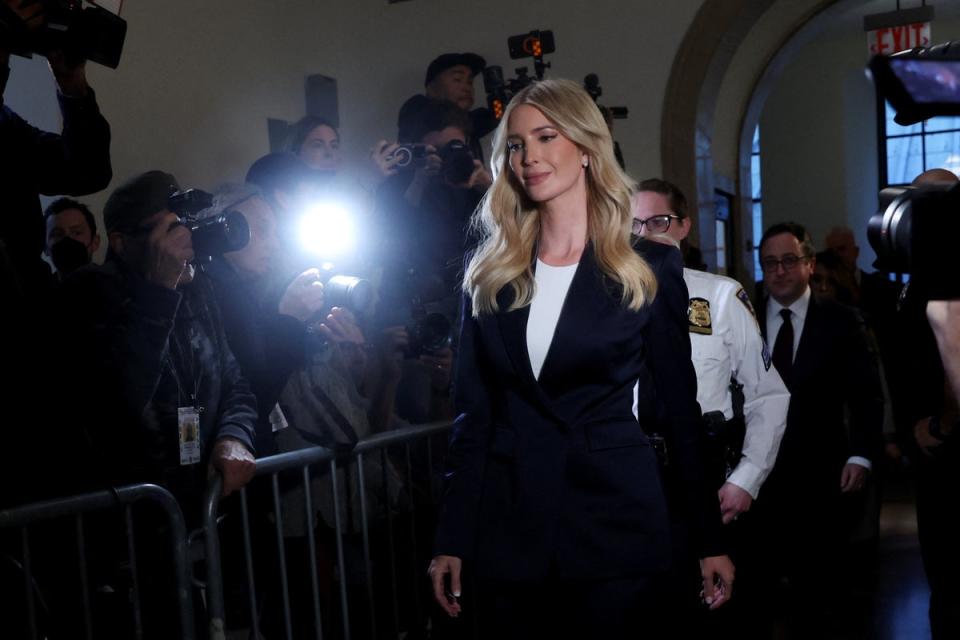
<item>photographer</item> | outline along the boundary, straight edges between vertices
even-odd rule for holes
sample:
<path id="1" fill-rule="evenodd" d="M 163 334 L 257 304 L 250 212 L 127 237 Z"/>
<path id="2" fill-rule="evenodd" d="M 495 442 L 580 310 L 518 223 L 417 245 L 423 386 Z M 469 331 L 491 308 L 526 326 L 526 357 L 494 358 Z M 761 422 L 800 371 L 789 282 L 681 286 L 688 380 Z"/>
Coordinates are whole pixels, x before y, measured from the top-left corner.
<path id="1" fill-rule="evenodd" d="M 428 66 L 425 77 L 425 95 L 416 95 L 407 100 L 401 108 L 398 118 L 398 123 L 402 133 L 405 124 L 421 109 L 424 98 L 452 103 L 468 114 L 470 123 L 470 148 L 475 157 L 482 161 L 483 155 L 480 140 L 495 129 L 498 123 L 488 108 L 473 109 L 475 99 L 474 80 L 486 67 L 485 59 L 475 53 L 446 53 L 435 58 Z"/>
<path id="2" fill-rule="evenodd" d="M 63 302 L 78 316 L 75 349 L 66 363 L 84 363 L 85 371 L 77 379 L 91 380 L 92 413 L 84 426 L 102 464 L 92 466 L 112 485 L 133 481 L 154 481 L 165 485 L 183 502 L 200 498 L 206 485 L 209 467 L 223 473 L 225 495 L 243 486 L 254 475 L 253 439 L 257 405 L 227 343 L 208 279 L 198 272 L 194 280 L 192 234 L 169 209 L 168 197 L 178 189 L 174 176 L 153 170 L 129 180 L 115 190 L 103 210 L 110 248 L 104 266 L 82 268 L 63 284 Z M 196 511 L 186 505 L 185 513 Z"/>
<path id="3" fill-rule="evenodd" d="M 324 297 L 319 271 L 315 269 L 306 270 L 290 282 L 282 293 L 278 304 L 270 301 L 268 277 L 280 254 L 276 215 L 258 188 L 252 185 L 235 185 L 227 184 L 216 190 L 212 207 L 201 212 L 200 218 L 208 219 L 229 212 L 238 212 L 244 216 L 250 228 L 250 237 L 245 247 L 214 258 L 204 269 L 210 278 L 222 313 L 225 333 L 242 371 L 257 399 L 259 411 L 256 433 L 257 450 L 263 455 L 276 452 L 272 435 L 286 424 L 277 402 L 289 376 L 304 363 L 307 335 L 307 322 L 322 308 Z"/>
<path id="4" fill-rule="evenodd" d="M 5 246 L 15 270 L 20 287 L 30 294 L 41 293 L 37 290 L 50 284 L 50 271 L 40 257 L 44 247 L 44 226 L 38 194 L 86 195 L 106 188 L 112 176 L 109 152 L 110 138 L 109 125 L 100 113 L 93 90 L 88 85 L 85 73 L 85 62 L 68 60 L 62 52 L 50 53 L 47 58 L 58 88 L 57 96 L 63 120 L 63 129 L 60 135 L 39 130 L 29 124 L 1 101 L 10 71 L 6 25 L 0 21 L 0 150 L 0 190 L 4 195 L 4 205 L 8 215 L 0 233 L 0 240 Z"/>
<path id="5" fill-rule="evenodd" d="M 401 141 L 424 145 L 425 154 L 419 163 L 413 162 L 395 176 L 384 182 L 378 193 L 375 217 L 383 240 L 379 256 L 385 275 L 380 288 L 380 308 L 400 314 L 392 318 L 382 313 L 382 326 L 411 325 L 411 315 L 441 314 L 452 326 L 457 310 L 458 285 L 464 255 L 470 244 L 468 229 L 470 217 L 491 181 L 490 175 L 466 148 L 470 124 L 465 112 L 448 102 L 424 99 L 420 109 L 401 124 Z M 398 399 L 400 415 L 414 423 L 446 417 L 449 412 L 448 391 L 452 354 L 446 345 L 422 353 L 405 365 L 403 387 Z"/>

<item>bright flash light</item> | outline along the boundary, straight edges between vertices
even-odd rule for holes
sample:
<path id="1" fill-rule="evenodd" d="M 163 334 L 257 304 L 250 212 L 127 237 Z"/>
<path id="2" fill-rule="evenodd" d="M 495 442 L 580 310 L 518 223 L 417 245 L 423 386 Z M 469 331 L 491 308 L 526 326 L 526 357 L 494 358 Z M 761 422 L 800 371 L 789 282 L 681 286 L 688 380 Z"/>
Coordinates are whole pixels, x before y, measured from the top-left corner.
<path id="1" fill-rule="evenodd" d="M 350 213 L 341 205 L 329 202 L 313 205 L 303 214 L 299 227 L 300 242 L 303 248 L 310 253 L 326 260 L 345 256 L 354 250 L 356 239 L 356 230 L 354 220 Z"/>

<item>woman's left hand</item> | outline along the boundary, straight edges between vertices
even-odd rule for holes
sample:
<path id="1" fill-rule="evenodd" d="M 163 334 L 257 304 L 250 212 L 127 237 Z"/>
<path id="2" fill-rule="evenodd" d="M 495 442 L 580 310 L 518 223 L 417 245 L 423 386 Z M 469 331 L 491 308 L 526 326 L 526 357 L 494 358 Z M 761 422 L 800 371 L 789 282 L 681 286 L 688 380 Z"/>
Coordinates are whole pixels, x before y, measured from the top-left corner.
<path id="1" fill-rule="evenodd" d="M 732 596 L 735 568 L 728 555 L 703 558 L 700 562 L 703 581 L 703 601 L 713 610 L 718 608 L 728 601 Z"/>

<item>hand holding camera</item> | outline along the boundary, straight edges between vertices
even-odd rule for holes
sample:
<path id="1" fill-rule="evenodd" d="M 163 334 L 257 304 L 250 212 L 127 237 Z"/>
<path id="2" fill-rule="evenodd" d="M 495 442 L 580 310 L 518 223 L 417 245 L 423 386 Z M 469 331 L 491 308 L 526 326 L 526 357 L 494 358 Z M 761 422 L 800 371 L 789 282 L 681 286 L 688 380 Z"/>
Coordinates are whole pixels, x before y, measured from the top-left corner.
<path id="1" fill-rule="evenodd" d="M 381 175 L 386 178 L 397 174 L 398 170 L 398 165 L 402 159 L 401 155 L 397 154 L 400 145 L 393 143 L 389 143 L 385 140 L 380 140 L 373 148 L 371 152 L 371 158 Z"/>
<path id="2" fill-rule="evenodd" d="M 280 314 L 290 316 L 302 322 L 306 322 L 324 308 L 324 289 L 321 279 L 319 269 L 312 268 L 303 272 L 294 279 L 285 291 L 280 301 L 278 310 Z"/>
<path id="3" fill-rule="evenodd" d="M 62 51 L 57 50 L 47 53 L 47 61 L 60 91 L 65 96 L 75 98 L 81 98 L 86 96 L 89 88 L 85 73 L 86 61 L 81 59 L 80 61 L 72 60 Z"/>

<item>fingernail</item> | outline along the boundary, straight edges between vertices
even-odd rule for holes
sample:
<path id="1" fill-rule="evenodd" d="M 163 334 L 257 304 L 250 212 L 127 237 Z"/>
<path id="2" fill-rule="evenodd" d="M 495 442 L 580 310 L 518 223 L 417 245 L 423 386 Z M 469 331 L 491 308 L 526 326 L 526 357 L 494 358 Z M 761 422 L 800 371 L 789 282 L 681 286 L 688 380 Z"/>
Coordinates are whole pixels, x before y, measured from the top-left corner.
<path id="1" fill-rule="evenodd" d="M 461 592 L 458 590 L 456 590 L 452 592 L 454 596 L 455 597 L 459 598 L 461 596 Z"/>
<path id="2" fill-rule="evenodd" d="M 707 596 L 705 599 L 706 604 L 710 605 L 713 604 L 714 600 L 714 598 L 710 596 Z"/>

